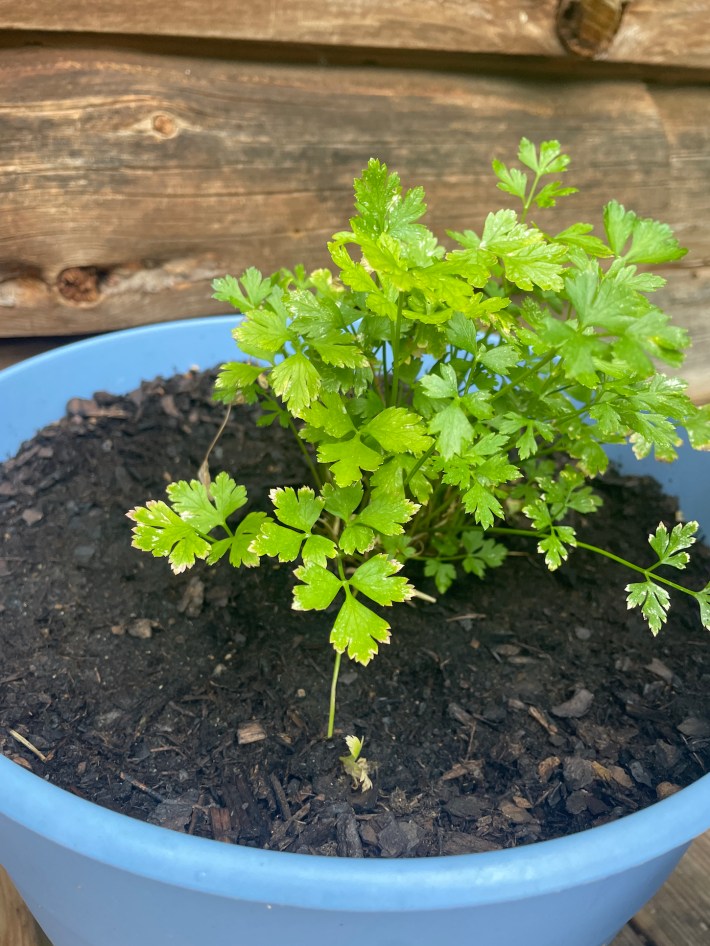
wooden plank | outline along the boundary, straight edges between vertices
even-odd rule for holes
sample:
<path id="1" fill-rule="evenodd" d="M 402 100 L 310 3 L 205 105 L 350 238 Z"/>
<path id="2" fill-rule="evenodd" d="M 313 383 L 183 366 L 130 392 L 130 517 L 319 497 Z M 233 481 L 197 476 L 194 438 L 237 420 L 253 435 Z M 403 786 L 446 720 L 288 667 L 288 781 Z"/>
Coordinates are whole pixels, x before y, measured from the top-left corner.
<path id="1" fill-rule="evenodd" d="M 178 36 L 344 47 L 439 50 L 458 53 L 558 57 L 570 55 L 558 37 L 558 6 L 563 12 L 562 27 L 568 39 L 570 32 L 585 32 L 580 10 L 603 22 L 610 3 L 622 7 L 621 0 L 478 0 L 443 3 L 438 0 L 357 0 L 348 3 L 329 0 L 265 0 L 257 5 L 249 0 L 203 0 L 199 3 L 176 5 L 168 0 L 154 0 L 149 4 L 128 3 L 115 0 L 65 0 L 60 4 L 49 4 L 42 0 L 0 0 L 0 29 Z M 591 54 L 611 61 L 705 68 L 710 67 L 710 32 L 705 28 L 708 14 L 705 4 L 676 0 L 636 0 L 623 4 L 623 15 L 609 27 L 611 32 Z"/>
<path id="2" fill-rule="evenodd" d="M 611 946 L 649 946 L 649 944 L 638 936 L 628 924 L 614 939 L 610 945 Z"/>
<path id="3" fill-rule="evenodd" d="M 42 337 L 28 339 L 24 338 L 0 340 L 0 370 L 22 361 L 26 359 L 53 349 L 74 340 L 73 338 Z"/>
<path id="4" fill-rule="evenodd" d="M 692 343 L 683 366 L 679 370 L 666 368 L 667 373 L 677 374 L 688 381 L 691 395 L 699 402 L 705 403 L 710 402 L 710 331 L 710 267 L 664 269 L 660 272 L 668 281 L 666 287 L 657 293 L 654 301 L 676 321 L 688 330 Z"/>
<path id="5" fill-rule="evenodd" d="M 653 946 L 706 946 L 710 940 L 710 886 L 708 882 L 710 875 L 710 833 L 706 833 L 694 843 L 662 890 L 633 920 L 634 929 L 647 939 Z"/>
<path id="6" fill-rule="evenodd" d="M 583 191 L 563 205 L 552 226 L 562 227 L 576 218 L 599 222 L 601 204 L 612 195 L 638 212 L 667 219 L 691 245 L 694 268 L 710 261 L 710 233 L 703 224 L 710 199 L 710 89 L 658 89 L 636 81 L 571 84 L 397 70 L 271 66 L 107 51 L 27 49 L 0 51 L 0 83 L 5 91 L 0 107 L 0 336 L 93 332 L 143 322 L 216 312 L 223 308 L 208 299 L 212 276 L 256 264 L 266 272 L 287 264 L 325 265 L 325 242 L 351 215 L 352 179 L 374 154 L 399 171 L 406 185 L 423 183 L 428 193 L 431 226 L 443 238 L 445 227 L 480 227 L 485 213 L 505 201 L 489 170 L 492 156 L 513 157 L 521 134 L 537 139 L 558 136 L 574 156 L 572 179 Z M 687 95 L 692 108 L 679 107 Z"/>
<path id="7" fill-rule="evenodd" d="M 51 946 L 38 928 L 33 918 L 22 901 L 4 869 L 0 866 L 0 946 Z"/>
<path id="8" fill-rule="evenodd" d="M 555 34 L 556 0 L 474 0 L 442 4 L 439 0 L 392 0 L 385 4 L 371 0 L 348 2 L 328 0 L 264 0 L 258 4 L 248 0 L 203 0 L 199 3 L 176 5 L 167 0 L 145 4 L 100 0 L 87 4 L 81 0 L 65 0 L 61 5 L 32 0 L 19 4 L 14 0 L 0 0 L 0 29 L 19 29 L 191 36 L 343 46 L 429 48 L 475 52 L 499 52 L 529 55 L 559 55 L 564 51 Z"/>

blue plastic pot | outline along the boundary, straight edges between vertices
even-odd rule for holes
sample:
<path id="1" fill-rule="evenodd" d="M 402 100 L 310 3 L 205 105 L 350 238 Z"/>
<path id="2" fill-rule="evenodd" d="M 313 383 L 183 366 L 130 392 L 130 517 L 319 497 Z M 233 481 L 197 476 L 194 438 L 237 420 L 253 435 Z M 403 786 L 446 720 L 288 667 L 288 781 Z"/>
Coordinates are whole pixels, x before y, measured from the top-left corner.
<path id="1" fill-rule="evenodd" d="M 710 828 L 710 775 L 660 803 L 617 822 L 566 838 L 498 852 L 416 860 L 347 860 L 255 850 L 183 835 L 101 809 L 49 784 L 0 757 L 0 860 L 55 946 L 282 946 L 283 942 L 306 946 L 424 946 L 447 941 L 483 946 L 604 946 L 662 885 L 694 837 Z M 115 333 L 55 350 L 0 373 L 0 456 L 6 457 L 41 426 L 61 415 L 70 396 L 90 396 L 96 389 L 127 392 L 144 378 L 212 365 L 233 356 L 229 335 L 233 317 L 178 322 Z M 672 489 L 683 497 L 684 480 L 702 480 L 697 471 L 688 473 L 685 458 L 662 472 L 673 475 Z M 705 489 L 705 510 L 682 498 L 685 512 L 710 520 L 709 495 Z M 710 458 L 691 455 L 688 460 L 703 464 L 705 484 Z"/>

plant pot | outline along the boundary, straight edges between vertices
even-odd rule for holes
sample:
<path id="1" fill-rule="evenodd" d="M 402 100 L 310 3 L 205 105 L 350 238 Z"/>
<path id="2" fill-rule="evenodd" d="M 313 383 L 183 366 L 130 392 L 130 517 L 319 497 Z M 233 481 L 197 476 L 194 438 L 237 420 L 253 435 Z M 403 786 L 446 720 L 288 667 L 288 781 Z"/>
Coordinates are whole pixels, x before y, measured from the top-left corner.
<path id="1" fill-rule="evenodd" d="M 55 946 L 226 946 L 240 943 L 356 946 L 425 946 L 438 939 L 493 946 L 604 946 L 661 886 L 693 838 L 710 827 L 710 775 L 656 805 L 613 823 L 564 838 L 497 852 L 415 860 L 349 860 L 256 850 L 179 834 L 102 809 L 49 784 L 0 757 L 0 859 Z M 230 354 L 229 333 L 233 317 L 178 322 L 125 331 L 70 345 L 14 367 L 0 374 L 0 403 L 13 406 L 0 419 L 0 457 L 8 456 L 40 427 L 61 415 L 70 396 L 90 396 L 97 388 L 125 394 L 145 378 L 216 364 Z M 710 508 L 701 509 L 683 490 L 703 482 L 696 469 L 709 458 L 690 454 L 662 472 L 688 515 L 710 520 Z"/>

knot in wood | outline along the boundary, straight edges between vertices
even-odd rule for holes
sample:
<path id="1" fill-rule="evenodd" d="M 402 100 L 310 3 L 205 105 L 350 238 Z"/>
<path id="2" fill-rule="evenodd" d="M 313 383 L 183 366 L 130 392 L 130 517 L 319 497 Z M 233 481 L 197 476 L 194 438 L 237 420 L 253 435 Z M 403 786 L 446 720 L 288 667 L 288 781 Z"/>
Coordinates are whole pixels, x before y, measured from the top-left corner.
<path id="1" fill-rule="evenodd" d="M 597 58 L 605 53 L 611 44 L 619 29 L 627 0 L 560 0 L 557 12 L 557 28 L 558 36 L 564 47 L 575 56 L 588 59 Z"/>
<path id="2" fill-rule="evenodd" d="M 170 116 L 164 113 L 160 113 L 153 116 L 152 123 L 152 127 L 157 134 L 163 137 L 173 137 L 177 131 L 177 126 L 175 120 Z"/>
<path id="3" fill-rule="evenodd" d="M 92 266 L 86 267 L 71 267 L 64 270 L 58 275 L 56 283 L 59 294 L 68 301 L 79 304 L 95 303 L 100 298 L 99 275 L 99 268 Z"/>

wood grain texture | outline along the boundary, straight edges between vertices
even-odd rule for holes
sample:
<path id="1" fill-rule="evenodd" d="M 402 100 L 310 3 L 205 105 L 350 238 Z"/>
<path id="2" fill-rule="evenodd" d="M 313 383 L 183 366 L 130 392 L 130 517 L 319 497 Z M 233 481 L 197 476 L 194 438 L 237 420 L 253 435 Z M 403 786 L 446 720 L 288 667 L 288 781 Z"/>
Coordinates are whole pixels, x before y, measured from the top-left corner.
<path id="1" fill-rule="evenodd" d="M 34 920 L 24 904 L 4 869 L 0 866 L 0 946 L 46 946 L 50 946 L 40 933 Z"/>
<path id="2" fill-rule="evenodd" d="M 87 5 L 83 0 L 63 0 L 62 5 L 30 0 L 20 5 L 14 0 L 0 0 L 0 28 L 15 29 L 185 35 L 259 41 L 377 47 L 429 48 L 473 52 L 503 52 L 507 54 L 560 55 L 563 51 L 554 31 L 557 0 L 451 0 L 389 0 L 388 4 L 372 0 L 261 0 L 206 0 L 177 6 L 169 0 L 155 0 L 150 4 L 97 0 Z"/>
<path id="3" fill-rule="evenodd" d="M 63 0 L 62 4 L 36 0 L 0 0 L 0 29 L 190 36 L 277 43 L 380 48 L 426 49 L 481 54 L 558 57 L 569 55 L 557 36 L 557 0 L 405 0 L 265 0 L 257 4 L 250 0 L 202 0 L 198 3 L 176 5 L 168 0 L 141 4 L 115 0 Z M 612 40 L 601 47 L 599 54 L 610 61 L 698 67 L 710 67 L 710 36 L 707 0 L 634 0 L 626 5 L 621 23 Z M 609 0 L 566 0 L 572 5 L 579 2 L 604 4 Z"/>
<path id="4" fill-rule="evenodd" d="M 668 220 L 692 251 L 686 267 L 677 270 L 675 297 L 696 306 L 695 290 L 708 284 L 692 274 L 710 259 L 710 232 L 705 224 L 710 206 L 710 89 L 691 87 L 669 90 L 632 82 L 562 83 L 382 69 L 271 66 L 122 52 L 27 49 L 0 52 L 0 194 L 0 336 L 87 333 L 144 322 L 211 313 L 223 308 L 208 299 L 213 275 L 257 265 L 265 271 L 302 262 L 309 266 L 326 264 L 325 241 L 351 214 L 352 179 L 374 154 L 399 171 L 405 184 L 426 186 L 432 228 L 443 238 L 445 227 L 480 227 L 485 214 L 505 201 L 489 169 L 493 156 L 513 157 L 522 133 L 535 140 L 557 136 L 574 157 L 571 179 L 583 191 L 566 202 L 549 226 L 561 228 L 577 218 L 599 224 L 602 203 L 612 195 L 640 213 Z"/>
<path id="5" fill-rule="evenodd" d="M 710 940 L 710 885 L 708 881 L 710 874 L 710 832 L 695 841 L 673 874 L 659 893 L 634 919 L 634 928 L 654 946 L 706 946 Z"/>
<path id="6" fill-rule="evenodd" d="M 609 946 L 649 946 L 649 944 L 640 938 L 634 931 L 631 926 L 627 925 L 613 940 Z"/>

